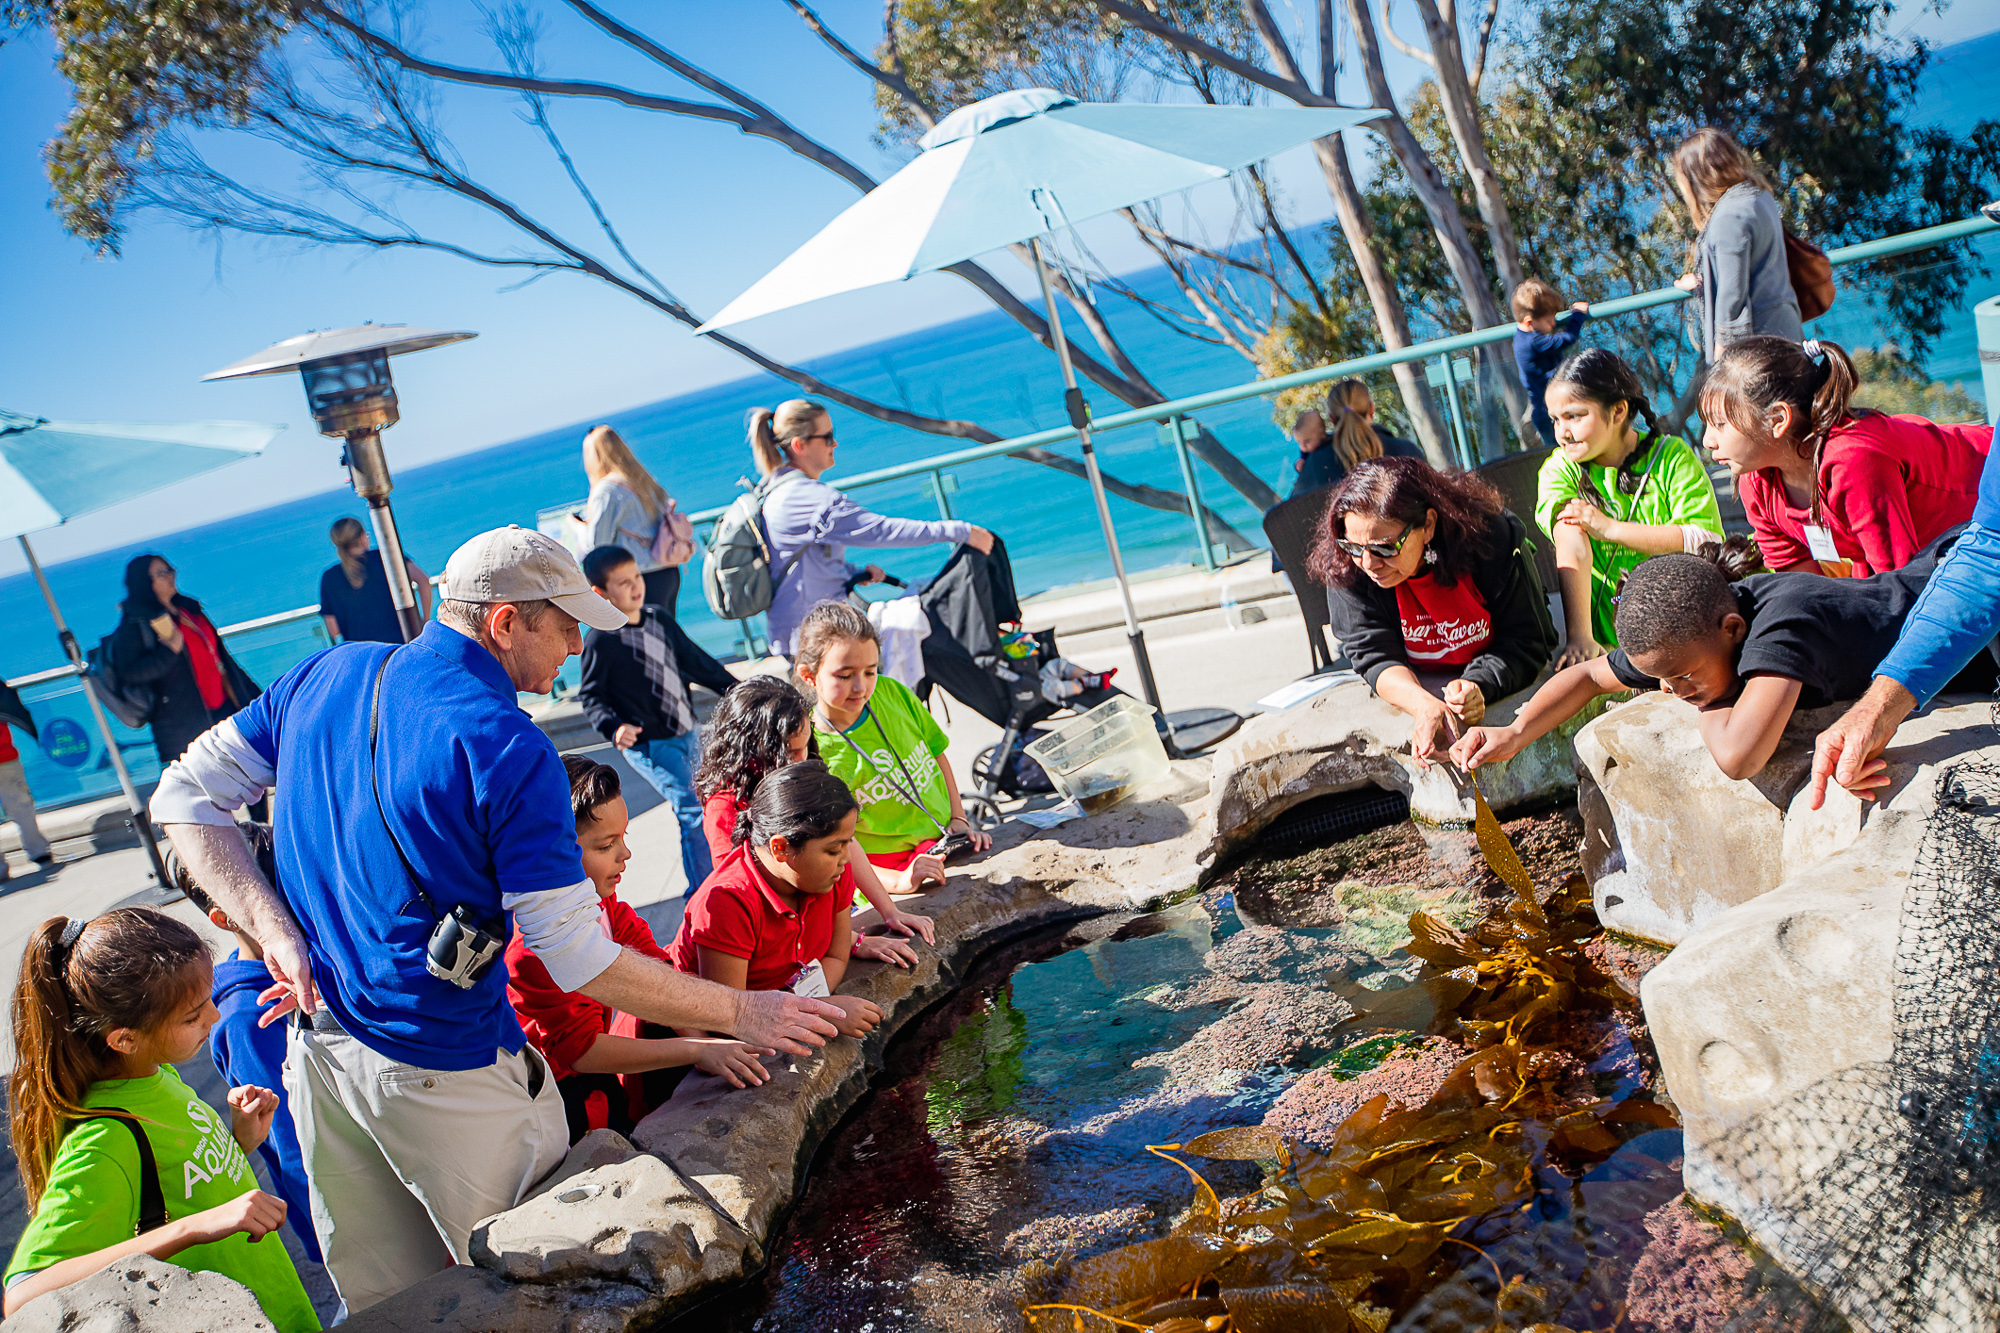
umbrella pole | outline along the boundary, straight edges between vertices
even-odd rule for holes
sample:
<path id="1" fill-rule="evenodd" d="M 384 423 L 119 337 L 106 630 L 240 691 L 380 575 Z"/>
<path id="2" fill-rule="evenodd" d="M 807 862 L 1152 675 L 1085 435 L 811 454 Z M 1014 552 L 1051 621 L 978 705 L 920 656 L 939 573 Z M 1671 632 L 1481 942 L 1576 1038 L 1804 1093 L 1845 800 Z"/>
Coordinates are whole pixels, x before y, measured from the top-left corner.
<path id="1" fill-rule="evenodd" d="M 86 698 L 127 802 L 132 822 L 149 856 L 157 882 L 162 889 L 170 889 L 171 885 L 145 804 L 141 799 L 87 671 L 85 662 L 74 635 L 67 626 L 40 564 L 26 536 L 20 535 L 18 540 L 58 630 L 59 640 L 67 658 L 76 669 Z"/>
<path id="2" fill-rule="evenodd" d="M 1139 625 L 1092 440 L 1088 411 L 1072 364 L 1040 238 L 1030 240 L 1048 318 L 1052 340 L 1059 359 L 1065 383 L 1065 399 L 1071 425 L 1076 429 L 1104 540 L 1109 551 L 1125 617 L 1128 641 L 1134 656 L 1146 702 L 1165 718 L 1144 638 Z"/>

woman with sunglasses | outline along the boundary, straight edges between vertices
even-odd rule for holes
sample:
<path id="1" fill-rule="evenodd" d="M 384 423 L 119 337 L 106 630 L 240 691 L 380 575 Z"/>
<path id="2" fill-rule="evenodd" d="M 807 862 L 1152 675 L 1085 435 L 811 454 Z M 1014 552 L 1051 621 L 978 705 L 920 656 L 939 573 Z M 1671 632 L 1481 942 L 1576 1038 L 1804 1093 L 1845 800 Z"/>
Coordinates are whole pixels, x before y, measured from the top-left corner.
<path id="1" fill-rule="evenodd" d="M 1308 567 L 1327 587 L 1332 634 L 1351 664 L 1380 698 L 1414 718 L 1411 749 L 1420 766 L 1443 756 L 1457 732 L 1480 721 L 1490 703 L 1529 686 L 1553 652 L 1557 639 L 1527 531 L 1489 484 L 1471 475 L 1438 473 L 1418 459 L 1382 458 L 1363 462 L 1334 490 Z"/>
<path id="2" fill-rule="evenodd" d="M 846 547 L 910 547 L 939 542 L 966 543 L 983 554 L 993 550 L 992 532 L 959 520 L 923 521 L 876 515 L 818 479 L 834 466 L 837 443 L 827 407 L 811 400 L 790 400 L 773 409 L 753 409 L 748 417 L 748 439 L 756 466 L 770 487 L 761 515 L 772 547 L 772 575 L 777 584 L 767 616 L 771 651 L 790 657 L 794 637 L 807 612 L 820 601 L 842 598 L 852 581 L 877 582 L 886 576 L 878 565 L 857 566 L 846 561 Z"/>
<path id="3" fill-rule="evenodd" d="M 1557 368 L 1545 388 L 1545 402 L 1557 442 L 1538 474 L 1536 518 L 1543 531 L 1553 538 L 1568 639 L 1556 665 L 1558 669 L 1600 656 L 1616 645 L 1614 596 L 1625 574 L 1651 555 L 1699 551 L 1703 545 L 1723 541 L 1719 502 L 1702 460 L 1684 439 L 1659 432 L 1637 375 L 1618 355 L 1600 348 L 1574 353 Z"/>

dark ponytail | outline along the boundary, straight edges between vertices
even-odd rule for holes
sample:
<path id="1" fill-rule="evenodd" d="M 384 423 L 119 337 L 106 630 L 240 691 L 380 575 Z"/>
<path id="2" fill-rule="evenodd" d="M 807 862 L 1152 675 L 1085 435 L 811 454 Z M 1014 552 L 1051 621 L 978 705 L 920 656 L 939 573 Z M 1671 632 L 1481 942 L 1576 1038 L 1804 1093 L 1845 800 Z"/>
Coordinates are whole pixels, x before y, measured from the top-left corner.
<path id="1" fill-rule="evenodd" d="M 1858 372 L 1845 349 L 1826 340 L 1808 340 L 1803 344 L 1775 336 L 1754 336 L 1728 345 L 1701 388 L 1700 412 L 1709 423 L 1727 422 L 1754 439 L 1772 440 L 1767 416 L 1780 402 L 1789 406 L 1803 430 L 1788 439 L 1802 458 L 1817 462 L 1828 438 L 1843 422 L 1868 410 L 1854 408 L 1850 402 L 1858 387 Z"/>
<path id="2" fill-rule="evenodd" d="M 1618 355 L 1605 349 L 1591 348 L 1577 352 L 1565 360 L 1550 377 L 1549 388 L 1562 384 L 1578 397 L 1607 411 L 1621 403 L 1626 404 L 1631 422 L 1645 421 L 1640 441 L 1618 470 L 1622 473 L 1638 468 L 1658 438 L 1658 423 L 1637 373 Z M 1602 509 L 1608 509 L 1604 497 L 1598 494 L 1587 470 L 1582 470 L 1584 497 Z"/>
<path id="3" fill-rule="evenodd" d="M 149 907 L 115 908 L 85 922 L 59 916 L 44 921 L 28 940 L 15 993 L 12 1018 L 17 1060 L 8 1085 L 9 1127 L 30 1209 L 38 1205 L 68 1122 L 86 1113 L 81 1106 L 92 1084 L 117 1073 L 118 1061 L 105 1037 L 116 1028 L 150 1031 L 193 996 L 202 978 L 190 972 L 191 963 L 208 958 L 206 946 L 190 927 Z"/>
<path id="4" fill-rule="evenodd" d="M 845 782 L 818 761 L 809 760 L 771 772 L 761 781 L 748 810 L 738 819 L 731 839 L 736 846 L 749 842 L 766 847 L 772 840 L 783 837 L 792 848 L 835 833 L 848 815 L 858 810 L 858 803 Z"/>

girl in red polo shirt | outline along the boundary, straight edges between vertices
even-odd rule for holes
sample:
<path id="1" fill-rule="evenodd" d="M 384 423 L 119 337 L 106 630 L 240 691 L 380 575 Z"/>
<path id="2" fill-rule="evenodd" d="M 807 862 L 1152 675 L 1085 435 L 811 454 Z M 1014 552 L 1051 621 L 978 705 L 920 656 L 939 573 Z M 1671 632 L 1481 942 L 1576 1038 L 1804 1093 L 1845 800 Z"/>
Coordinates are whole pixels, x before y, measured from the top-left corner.
<path id="1" fill-rule="evenodd" d="M 1730 344 L 1704 383 L 1699 407 L 1707 427 L 1703 443 L 1735 475 L 1741 500 L 1764 559 L 1772 570 L 1817 572 L 1836 577 L 1864 577 L 1900 569 L 1947 529 L 1970 519 L 1994 429 L 1982 423 L 1940 424 L 1915 415 L 1892 415 L 1850 405 L 1859 377 L 1846 351 L 1831 342 L 1756 336 Z"/>
<path id="2" fill-rule="evenodd" d="M 833 994 L 845 976 L 851 949 L 850 894 L 837 891 L 853 853 L 858 804 L 845 784 L 820 762 L 807 760 L 766 775 L 733 830 L 733 848 L 690 901 L 668 957 L 682 971 L 742 990 L 789 990 L 803 996 L 824 998 L 846 1013 L 836 1025 L 844 1036 L 864 1037 L 881 1019 L 880 1009 L 863 998 Z"/>
<path id="3" fill-rule="evenodd" d="M 606 1127 L 629 1133 L 635 1122 L 672 1088 L 654 1089 L 651 1098 L 633 1098 L 637 1080 L 622 1086 L 618 1076 L 693 1066 L 739 1086 L 762 1084 L 770 1076 L 756 1057 L 775 1053 L 734 1040 L 637 1035 L 638 1025 L 588 996 L 560 990 L 516 928 L 505 955 L 509 973 L 509 995 L 527 1036 L 548 1061 L 563 1096 L 573 1143 L 592 1129 Z M 572 784 L 572 804 L 584 869 L 601 897 L 606 930 L 617 943 L 648 956 L 668 961 L 645 922 L 615 894 L 630 853 L 624 837 L 630 820 L 616 769 L 574 754 L 563 758 Z"/>
<path id="4" fill-rule="evenodd" d="M 755 675 L 737 684 L 723 697 L 705 733 L 703 754 L 694 785 L 703 803 L 703 826 L 715 865 L 721 863 L 734 850 L 733 831 L 765 774 L 808 758 L 819 759 L 807 697 L 784 678 Z M 932 919 L 900 909 L 865 855 L 851 858 L 842 889 L 851 902 L 856 891 L 874 908 L 885 928 L 935 944 Z M 884 936 L 857 935 L 852 955 L 913 967 L 917 954 L 905 941 Z"/>

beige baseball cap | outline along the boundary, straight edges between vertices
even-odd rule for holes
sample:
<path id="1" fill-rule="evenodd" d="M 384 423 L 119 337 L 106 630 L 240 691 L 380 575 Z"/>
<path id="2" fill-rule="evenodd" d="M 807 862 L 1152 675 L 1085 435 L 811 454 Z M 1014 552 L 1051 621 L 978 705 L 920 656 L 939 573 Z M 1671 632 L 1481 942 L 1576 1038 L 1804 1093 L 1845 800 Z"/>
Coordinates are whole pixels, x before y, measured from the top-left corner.
<path id="1" fill-rule="evenodd" d="M 545 599 L 587 626 L 606 631 L 623 629 L 628 623 L 625 613 L 610 604 L 590 585 L 572 554 L 552 536 L 514 524 L 482 533 L 463 544 L 449 557 L 444 576 L 442 595 L 451 600 L 475 603 L 515 603 Z"/>

